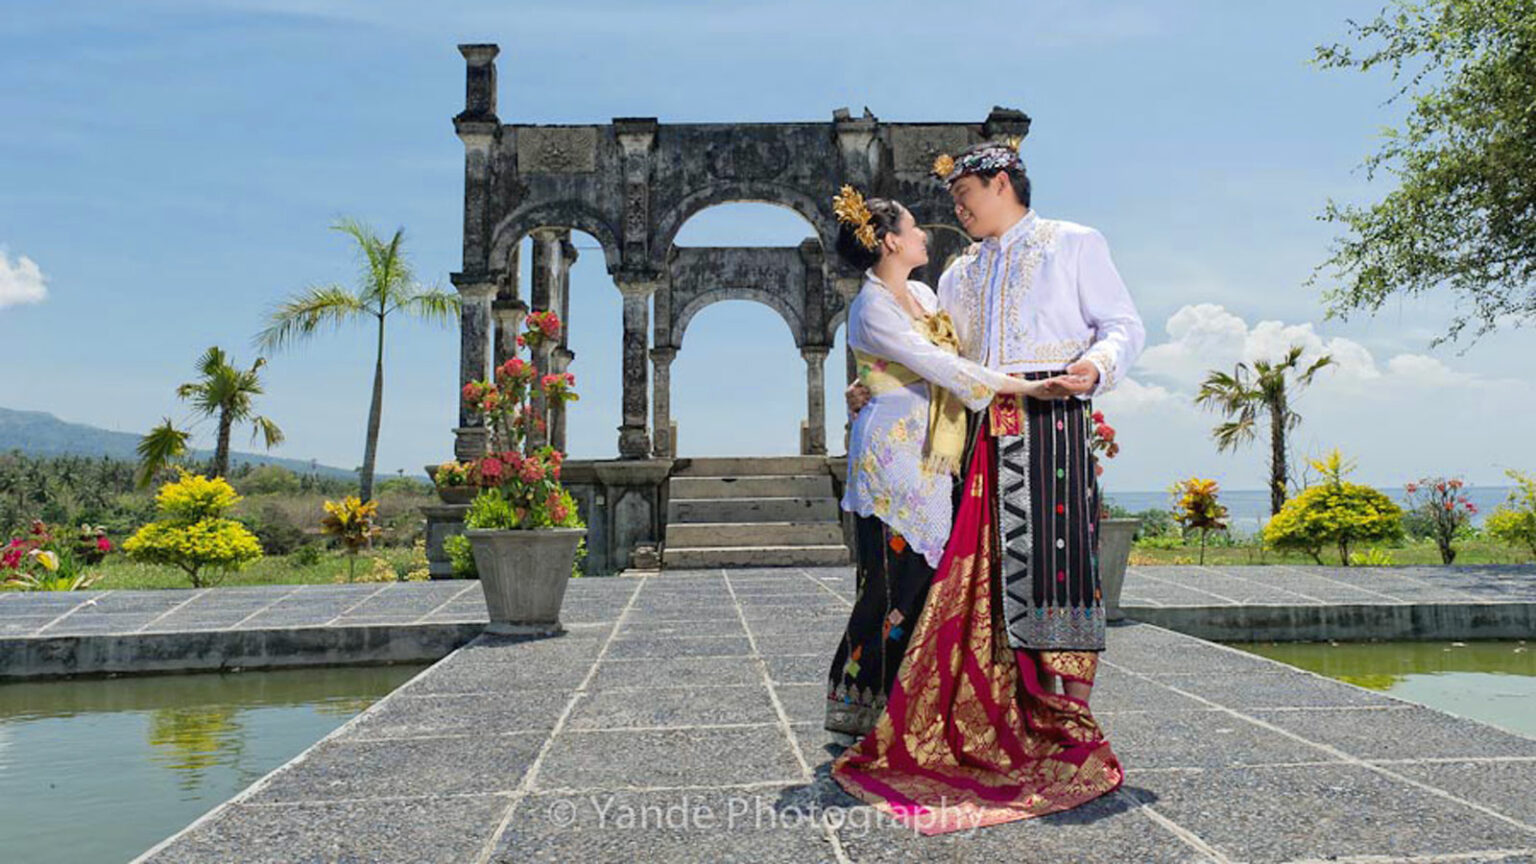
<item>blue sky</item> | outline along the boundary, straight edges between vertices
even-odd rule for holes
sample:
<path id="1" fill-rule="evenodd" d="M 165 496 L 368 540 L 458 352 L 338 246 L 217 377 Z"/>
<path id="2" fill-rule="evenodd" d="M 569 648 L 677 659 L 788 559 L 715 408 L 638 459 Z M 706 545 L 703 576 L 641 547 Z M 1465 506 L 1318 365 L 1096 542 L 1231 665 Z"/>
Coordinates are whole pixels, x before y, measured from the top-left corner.
<path id="1" fill-rule="evenodd" d="M 1306 64 L 1314 45 L 1343 35 L 1345 18 L 1370 16 L 1378 2 L 953 3 L 677 2 L 454 3 L 213 1 L 10 3 L 0 25 L 0 281 L 0 404 L 132 432 L 185 412 L 172 395 L 204 347 L 218 343 L 245 361 L 266 308 L 306 284 L 349 280 L 354 261 L 331 220 L 355 215 L 386 231 L 403 225 L 418 273 L 442 286 L 459 263 L 462 150 L 448 119 L 463 106 L 462 41 L 500 43 L 500 114 L 505 122 L 606 122 L 614 116 L 658 116 L 663 122 L 821 120 L 843 105 L 894 121 L 980 121 L 994 104 L 1023 108 L 1036 121 L 1025 147 L 1040 212 L 1101 228 L 1148 326 L 1148 349 L 1131 382 L 1102 401 L 1125 447 L 1105 478 L 1111 489 L 1155 489 L 1195 472 L 1245 489 L 1262 485 L 1262 453 L 1216 454 L 1207 435 L 1215 420 L 1188 402 L 1203 371 L 1299 344 L 1340 357 L 1341 368 L 1301 398 L 1300 456 L 1338 446 L 1359 460 L 1359 479 L 1389 485 L 1428 473 L 1458 473 L 1479 484 L 1500 484 L 1504 467 L 1534 468 L 1526 443 L 1536 435 L 1536 366 L 1527 331 L 1508 329 L 1465 350 L 1427 347 L 1450 317 L 1439 298 L 1394 304 L 1374 318 L 1323 322 L 1316 292 L 1302 286 L 1333 232 L 1314 218 L 1329 196 L 1355 201 L 1379 194 L 1355 168 L 1395 113 L 1384 77 L 1319 71 Z M 804 411 L 804 368 L 785 327 L 767 307 L 733 301 L 696 317 L 673 369 L 673 404 L 682 455 L 791 452 Z M 360 462 L 372 355 L 361 328 L 273 358 L 261 408 L 289 433 L 281 454 L 348 467 Z M 380 469 L 414 471 L 451 453 L 457 332 L 400 321 L 391 329 Z M 586 249 L 573 274 L 572 344 L 582 401 L 571 407 L 572 456 L 614 456 L 619 418 L 619 299 L 595 250 Z M 683 245 L 793 245 L 810 231 L 795 214 L 763 205 L 728 205 L 699 214 L 678 238 Z M 841 365 L 829 361 L 829 422 L 840 423 Z"/>

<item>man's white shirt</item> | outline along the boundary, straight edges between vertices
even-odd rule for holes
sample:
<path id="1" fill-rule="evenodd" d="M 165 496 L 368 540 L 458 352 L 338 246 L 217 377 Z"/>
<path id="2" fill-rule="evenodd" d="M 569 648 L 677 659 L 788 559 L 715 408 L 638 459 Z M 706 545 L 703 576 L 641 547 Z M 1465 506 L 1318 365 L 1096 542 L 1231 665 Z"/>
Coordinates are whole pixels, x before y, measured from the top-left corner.
<path id="1" fill-rule="evenodd" d="M 1123 379 L 1144 348 L 1145 329 L 1134 303 L 1112 261 L 1105 237 L 1094 229 L 1071 222 L 1040 218 L 1032 209 L 1000 237 L 984 239 L 954 261 L 942 274 L 937 291 L 939 303 L 954 321 L 963 356 L 998 371 L 1008 373 L 1060 369 L 1080 359 L 1088 359 L 1100 372 L 1099 380 L 1092 392 L 1078 396 L 1084 400 L 1107 392 Z"/>

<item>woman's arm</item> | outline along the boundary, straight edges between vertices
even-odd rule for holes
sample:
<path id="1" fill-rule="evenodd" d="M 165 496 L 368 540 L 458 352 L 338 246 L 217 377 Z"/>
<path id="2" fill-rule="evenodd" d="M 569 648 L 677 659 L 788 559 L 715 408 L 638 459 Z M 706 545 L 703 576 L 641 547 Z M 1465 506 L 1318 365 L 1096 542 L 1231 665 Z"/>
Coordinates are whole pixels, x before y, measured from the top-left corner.
<path id="1" fill-rule="evenodd" d="M 851 317 L 848 339 L 850 347 L 899 363 L 925 379 L 955 394 L 972 410 L 979 410 L 989 404 L 996 393 L 1028 393 L 1032 383 L 1013 378 L 960 357 L 930 342 L 916 330 L 909 316 L 892 299 L 886 298 L 879 302 L 863 304 L 858 315 Z"/>

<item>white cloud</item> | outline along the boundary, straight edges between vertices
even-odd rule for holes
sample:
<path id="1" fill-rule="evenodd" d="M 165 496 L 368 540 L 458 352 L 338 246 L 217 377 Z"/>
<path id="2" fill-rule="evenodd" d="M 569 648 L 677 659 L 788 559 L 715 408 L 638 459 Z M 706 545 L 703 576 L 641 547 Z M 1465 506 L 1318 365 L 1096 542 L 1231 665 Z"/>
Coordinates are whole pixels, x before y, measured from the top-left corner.
<path id="1" fill-rule="evenodd" d="M 13 265 L 4 248 L 0 250 L 0 308 L 11 305 L 41 302 L 48 295 L 44 276 L 39 267 L 33 260 L 25 256 L 19 256 Z"/>
<path id="2" fill-rule="evenodd" d="M 1315 380 L 1314 388 L 1339 395 L 1382 395 L 1401 388 L 1487 387 L 1519 382 L 1499 381 L 1483 376 L 1453 370 L 1438 358 L 1416 353 L 1396 353 L 1383 364 L 1360 342 L 1341 336 L 1326 338 L 1316 332 L 1312 323 L 1289 324 L 1274 320 L 1261 321 L 1251 326 L 1220 304 L 1203 303 L 1183 306 L 1164 325 L 1169 340 L 1144 349 L 1135 371 L 1162 382 L 1173 390 L 1193 393 L 1210 369 L 1230 369 L 1237 363 L 1280 359 L 1293 345 L 1302 348 L 1300 363 L 1304 367 L 1326 353 L 1335 362 Z"/>

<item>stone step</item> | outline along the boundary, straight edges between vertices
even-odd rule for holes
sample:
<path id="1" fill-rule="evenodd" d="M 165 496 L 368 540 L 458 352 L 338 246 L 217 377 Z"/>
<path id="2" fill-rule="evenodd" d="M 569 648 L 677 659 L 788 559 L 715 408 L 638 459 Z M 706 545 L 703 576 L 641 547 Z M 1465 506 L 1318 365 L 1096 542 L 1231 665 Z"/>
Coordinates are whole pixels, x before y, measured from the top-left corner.
<path id="1" fill-rule="evenodd" d="M 716 499 L 686 499 L 672 498 L 668 505 L 668 525 L 680 523 L 838 522 L 838 500 L 832 497 L 765 497 L 761 498 Z"/>
<path id="2" fill-rule="evenodd" d="M 841 544 L 810 546 L 731 546 L 676 549 L 669 546 L 663 554 L 663 566 L 672 569 L 688 569 L 734 567 L 768 567 L 777 566 L 792 567 L 839 566 L 848 564 L 850 560 L 848 549 Z"/>
<path id="3" fill-rule="evenodd" d="M 680 499 L 720 499 L 798 497 L 810 498 L 829 497 L 833 494 L 832 478 L 826 474 L 816 475 L 784 475 L 721 477 L 687 476 L 673 478 L 669 481 L 670 497 Z"/>
<path id="4" fill-rule="evenodd" d="M 827 458 L 819 456 L 784 456 L 780 457 L 706 457 L 677 459 L 674 464 L 673 477 L 734 477 L 780 475 L 807 475 L 827 473 Z"/>
<path id="5" fill-rule="evenodd" d="M 811 546 L 841 544 L 844 540 L 841 525 L 836 522 L 763 522 L 759 523 L 675 523 L 667 526 L 666 549 L 734 546 Z"/>

